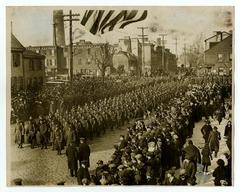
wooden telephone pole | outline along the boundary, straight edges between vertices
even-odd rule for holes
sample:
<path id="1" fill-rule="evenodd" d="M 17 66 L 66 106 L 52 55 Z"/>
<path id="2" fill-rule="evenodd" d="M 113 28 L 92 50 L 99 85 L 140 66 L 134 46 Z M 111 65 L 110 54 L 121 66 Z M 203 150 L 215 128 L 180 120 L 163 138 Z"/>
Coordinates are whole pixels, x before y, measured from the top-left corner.
<path id="1" fill-rule="evenodd" d="M 142 34 L 141 35 L 137 35 L 141 37 L 142 41 L 142 71 L 144 66 L 145 68 L 145 56 L 144 45 L 145 37 L 148 36 L 144 34 L 144 30 L 148 28 L 149 27 L 137 27 L 137 28 L 142 30 Z"/>
<path id="2" fill-rule="evenodd" d="M 72 34 L 72 22 L 75 21 L 79 21 L 79 19 L 77 18 L 73 18 L 81 15 L 79 14 L 73 14 L 71 9 L 69 12 L 70 13 L 62 16 L 64 17 L 68 17 L 68 19 L 64 19 L 64 21 L 69 21 L 69 59 L 70 75 L 70 82 L 72 82 L 73 78 L 73 52 L 72 48 L 73 50 Z"/>
<path id="3" fill-rule="evenodd" d="M 161 36 L 162 42 L 162 66 L 164 71 L 165 69 L 165 62 L 164 58 L 165 46 L 165 41 L 164 37 L 168 35 L 166 34 L 158 34 Z"/>

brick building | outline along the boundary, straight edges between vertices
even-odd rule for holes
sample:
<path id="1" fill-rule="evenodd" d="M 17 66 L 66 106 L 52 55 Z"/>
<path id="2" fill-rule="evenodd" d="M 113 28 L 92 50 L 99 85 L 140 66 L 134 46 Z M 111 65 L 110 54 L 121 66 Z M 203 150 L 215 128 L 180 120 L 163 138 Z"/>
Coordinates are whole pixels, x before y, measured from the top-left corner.
<path id="1" fill-rule="evenodd" d="M 58 72 L 59 73 L 63 73 L 67 71 L 66 66 L 66 61 L 63 54 L 64 48 L 57 46 L 50 45 L 48 46 L 30 46 L 25 49 L 30 50 L 45 56 L 45 62 L 44 60 L 46 76 L 56 76 Z"/>
<path id="2" fill-rule="evenodd" d="M 16 90 L 29 88 L 34 87 L 38 85 L 42 85 L 44 83 L 45 79 L 45 75 L 44 62 L 45 56 L 42 55 L 26 49 L 18 40 L 12 33 L 11 36 L 11 86 L 13 90 Z"/>
<path id="3" fill-rule="evenodd" d="M 143 44 L 136 38 L 132 38 L 134 39 L 127 38 L 129 39 L 120 39 L 119 42 L 120 50 L 128 53 L 134 55 L 137 59 L 137 65 L 136 69 L 139 69 L 141 74 L 146 75 L 153 75 L 158 73 L 161 71 L 169 72 L 174 71 L 176 70 L 177 66 L 176 60 L 176 56 L 170 52 L 170 50 L 165 48 L 164 51 L 164 64 L 162 64 L 162 51 L 163 53 L 162 47 L 150 42 L 146 39 L 144 43 L 144 56 L 142 59 L 142 46 Z M 114 62 L 113 65 L 115 65 Z"/>
<path id="4" fill-rule="evenodd" d="M 128 75 L 137 75 L 139 71 L 139 70 L 137 62 L 137 57 L 133 54 L 128 52 L 122 51 L 117 52 L 119 53 L 114 54 L 113 59 L 113 66 L 116 71 L 117 74 L 118 72 L 118 71 L 122 66 L 122 72 Z"/>
<path id="5" fill-rule="evenodd" d="M 216 73 L 222 73 L 220 72 L 228 73 L 230 69 L 231 71 L 232 65 L 232 35 L 228 33 L 224 32 L 217 32 L 217 34 L 205 40 L 206 45 L 208 43 L 209 48 L 205 51 L 205 67 Z"/>
<path id="6" fill-rule="evenodd" d="M 73 47 L 73 74 L 77 74 L 93 76 L 99 76 L 100 74 L 100 72 L 99 67 L 98 67 L 96 58 L 99 57 L 100 51 L 100 46 L 104 45 L 102 44 L 94 44 L 88 41 L 82 40 L 80 40 L 80 41 L 74 44 Z M 67 45 L 64 49 L 64 56 L 66 63 L 66 67 L 69 68 L 69 48 Z"/>

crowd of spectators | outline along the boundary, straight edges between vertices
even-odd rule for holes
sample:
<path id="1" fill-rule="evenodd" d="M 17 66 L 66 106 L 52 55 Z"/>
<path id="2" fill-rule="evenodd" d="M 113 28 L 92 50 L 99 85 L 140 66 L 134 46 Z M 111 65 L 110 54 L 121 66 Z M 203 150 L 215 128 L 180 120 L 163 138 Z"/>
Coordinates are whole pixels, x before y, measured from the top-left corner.
<path id="1" fill-rule="evenodd" d="M 30 142 L 32 149 L 41 145 L 41 149 L 47 148 L 51 144 L 52 148 L 57 150 L 57 154 L 61 156 L 61 151 L 66 145 L 68 152 L 68 161 L 70 161 L 69 168 L 74 164 L 75 173 L 70 176 L 77 176 L 79 184 L 84 185 L 94 184 L 99 185 L 153 185 L 157 184 L 162 185 L 196 185 L 196 178 L 197 164 L 201 162 L 201 156 L 198 149 L 191 140 L 187 142 L 187 138 L 191 137 L 193 133 L 194 124 L 203 118 L 207 119 L 214 114 L 219 114 L 223 109 L 225 100 L 231 93 L 231 85 L 226 81 L 219 79 L 209 81 L 209 79 L 187 78 L 179 81 L 173 80 L 163 81 L 150 79 L 149 83 L 139 84 L 136 86 L 132 81 L 129 85 L 134 85 L 134 89 L 128 89 L 128 91 L 93 101 L 87 102 L 83 105 L 74 105 L 63 110 L 50 110 L 47 116 L 40 116 L 34 120 L 30 115 L 29 121 L 25 122 L 17 120 L 15 134 L 16 132 L 16 142 L 21 149 L 24 142 Z M 118 128 L 134 119 L 138 119 L 134 125 L 128 128 L 127 136 L 121 136 L 121 144 L 115 146 L 115 151 L 109 161 L 105 163 L 100 160 L 94 175 L 90 175 L 88 171 L 89 163 L 85 159 L 80 161 L 77 154 L 83 154 L 78 151 L 81 144 L 80 138 L 92 139 L 101 135 L 108 129 Z M 80 162 L 80 171 L 75 171 L 78 167 L 78 159 Z M 177 177 L 175 171 L 181 168 Z M 76 159 L 69 159 L 69 156 Z"/>

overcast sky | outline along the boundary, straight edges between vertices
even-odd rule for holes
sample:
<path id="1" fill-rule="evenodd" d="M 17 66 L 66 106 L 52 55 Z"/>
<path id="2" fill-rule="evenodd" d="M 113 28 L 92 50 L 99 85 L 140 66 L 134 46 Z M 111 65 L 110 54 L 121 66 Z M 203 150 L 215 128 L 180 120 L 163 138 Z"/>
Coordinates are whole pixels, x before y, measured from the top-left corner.
<path id="1" fill-rule="evenodd" d="M 178 53 L 180 53 L 185 42 L 189 46 L 201 33 L 206 38 L 212 35 L 214 31 L 228 31 L 233 29 L 233 18 L 234 12 L 233 7 L 189 7 L 165 7 L 132 7 L 132 9 L 144 9 L 148 10 L 148 17 L 143 21 L 128 25 L 123 29 L 116 30 L 112 32 L 105 33 L 101 37 L 92 35 L 78 22 L 74 22 L 74 26 L 79 28 L 84 31 L 83 39 L 94 42 L 103 42 L 107 41 L 111 43 L 117 43 L 118 39 L 125 36 L 138 37 L 142 32 L 136 27 L 141 26 L 147 27 L 149 28 L 145 31 L 150 40 L 156 40 L 160 33 L 166 33 L 166 47 L 170 48 L 173 53 L 175 53 L 175 43 L 174 38 L 178 37 Z M 11 21 L 13 22 L 13 32 L 24 46 L 35 45 L 52 45 L 53 39 L 52 12 L 56 9 L 63 9 L 66 14 L 71 8 L 74 13 L 80 13 L 80 20 L 86 10 L 91 9 L 131 9 L 131 7 L 120 8 L 118 7 L 42 7 L 8 7 L 8 15 L 7 17 L 9 26 Z M 67 33 L 65 38 L 68 39 Z"/>

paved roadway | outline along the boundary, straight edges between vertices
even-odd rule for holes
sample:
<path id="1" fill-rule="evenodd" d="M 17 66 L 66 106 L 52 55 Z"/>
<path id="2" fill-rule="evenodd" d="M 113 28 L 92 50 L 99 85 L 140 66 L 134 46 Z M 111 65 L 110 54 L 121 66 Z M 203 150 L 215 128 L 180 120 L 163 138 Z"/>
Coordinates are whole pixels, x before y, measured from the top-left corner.
<path id="1" fill-rule="evenodd" d="M 23 179 L 23 185 L 54 185 L 60 181 L 66 181 L 65 185 L 77 185 L 76 179 L 69 176 L 66 159 L 65 152 L 64 150 L 62 156 L 56 155 L 57 152 L 50 149 L 41 150 L 40 148 L 31 149 L 29 145 L 24 145 L 24 149 L 18 149 L 16 145 L 12 141 L 9 153 L 9 169 L 8 185 L 12 184 L 11 181 L 15 178 L 19 177 Z M 113 145 L 119 141 L 119 134 L 126 134 L 126 127 L 125 127 L 111 131 L 109 130 L 106 134 L 99 138 L 94 139 L 94 141 L 90 142 L 90 146 L 92 151 L 90 158 L 90 170 L 92 170 L 96 167 L 96 163 L 100 158 L 105 162 L 108 160 L 113 152 Z M 202 149 L 204 142 L 200 130 L 203 125 L 204 121 L 202 121 L 195 124 L 195 126 L 192 139 L 195 145 Z M 212 125 L 217 125 L 218 129 L 221 133 L 222 139 L 220 142 L 220 151 L 218 157 L 222 156 L 224 152 L 228 151 L 227 146 L 226 148 L 225 140 L 223 136 L 224 130 L 227 120 L 223 120 L 220 126 L 218 126 L 216 121 L 212 121 Z M 207 175 L 203 175 L 203 173 L 198 172 L 196 176 L 197 176 L 197 183 L 200 185 L 209 186 L 213 185 L 213 181 L 211 174 Z M 213 171 L 216 166 L 216 162 L 218 158 L 213 158 L 212 164 L 209 168 L 210 171 Z M 201 165 L 198 165 L 198 170 L 202 170 Z M 13 135 L 10 137 L 13 138 Z"/>

